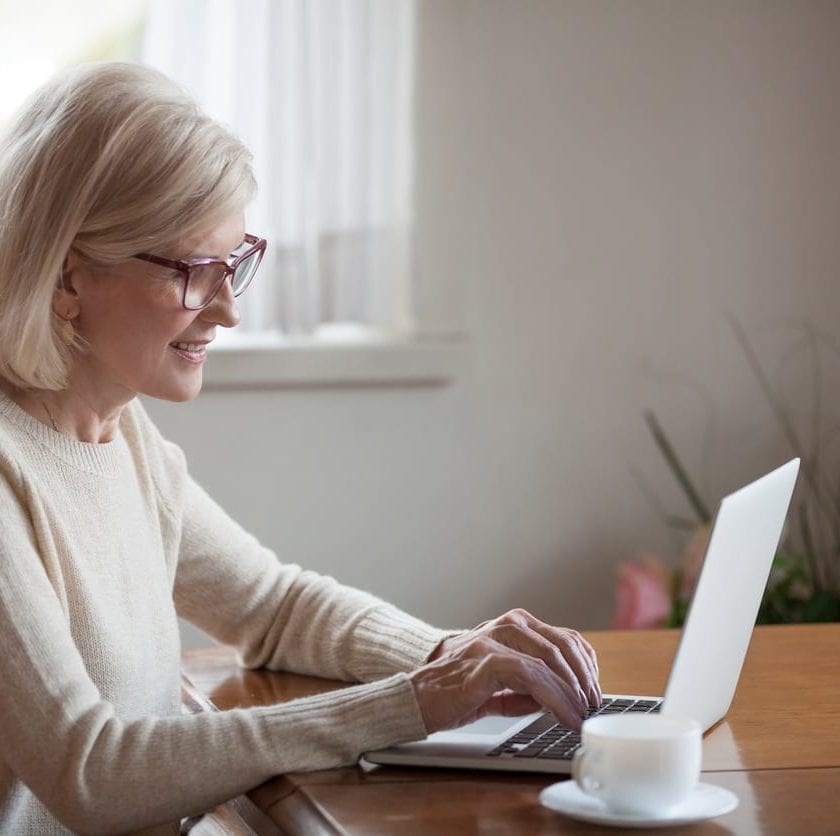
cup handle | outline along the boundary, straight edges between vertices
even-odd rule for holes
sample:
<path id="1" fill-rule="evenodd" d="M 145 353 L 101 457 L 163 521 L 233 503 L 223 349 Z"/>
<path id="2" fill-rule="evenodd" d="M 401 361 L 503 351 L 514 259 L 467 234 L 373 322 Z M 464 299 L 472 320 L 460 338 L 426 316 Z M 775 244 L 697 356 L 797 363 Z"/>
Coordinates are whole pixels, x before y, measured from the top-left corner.
<path id="1" fill-rule="evenodd" d="M 589 752 L 582 746 L 573 754 L 572 765 L 572 774 L 573 778 L 579 787 L 586 793 L 597 797 L 603 788 L 602 784 L 597 778 L 593 776 L 593 770 L 598 760 L 595 753 Z"/>

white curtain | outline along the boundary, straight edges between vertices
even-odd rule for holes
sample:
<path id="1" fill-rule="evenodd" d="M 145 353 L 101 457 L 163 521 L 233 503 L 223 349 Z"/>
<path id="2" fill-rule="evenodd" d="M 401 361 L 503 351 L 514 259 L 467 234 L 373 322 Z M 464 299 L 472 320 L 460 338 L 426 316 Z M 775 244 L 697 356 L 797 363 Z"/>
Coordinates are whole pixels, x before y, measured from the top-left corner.
<path id="1" fill-rule="evenodd" d="M 414 0 L 151 0 L 142 59 L 184 84 L 210 114 L 231 127 L 252 149 L 260 192 L 248 215 L 249 231 L 267 238 L 270 246 L 259 275 L 240 302 L 244 320 L 239 330 L 307 335 L 324 323 L 347 322 L 364 323 L 386 331 L 407 332 L 411 327 L 410 306 L 413 146 Z"/>

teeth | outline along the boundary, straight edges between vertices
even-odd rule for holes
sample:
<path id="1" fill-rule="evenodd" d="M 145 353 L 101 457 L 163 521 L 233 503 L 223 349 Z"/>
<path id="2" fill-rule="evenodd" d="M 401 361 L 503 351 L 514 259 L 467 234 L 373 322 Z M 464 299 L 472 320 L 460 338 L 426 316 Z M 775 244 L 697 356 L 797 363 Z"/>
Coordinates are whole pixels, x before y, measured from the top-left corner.
<path id="1" fill-rule="evenodd" d="M 203 346 L 198 344 L 186 343 L 174 343 L 173 345 L 180 350 L 184 350 L 190 352 L 197 352 L 203 348 Z"/>

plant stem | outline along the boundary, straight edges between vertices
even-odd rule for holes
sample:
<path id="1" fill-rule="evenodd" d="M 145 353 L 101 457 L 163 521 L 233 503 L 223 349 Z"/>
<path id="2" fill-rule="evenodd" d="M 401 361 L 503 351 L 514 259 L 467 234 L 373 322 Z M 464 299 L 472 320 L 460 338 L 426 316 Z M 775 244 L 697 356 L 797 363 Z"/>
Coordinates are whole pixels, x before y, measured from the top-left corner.
<path id="1" fill-rule="evenodd" d="M 792 449 L 801 456 L 801 471 L 804 479 L 811 491 L 816 503 L 822 511 L 832 530 L 834 541 L 840 543 L 840 522 L 836 515 L 836 510 L 824 501 L 820 487 L 819 475 L 810 457 L 805 455 L 805 449 L 784 407 L 779 403 L 776 394 L 747 337 L 739 322 L 732 316 L 730 324 L 765 397 Z"/>
<path id="2" fill-rule="evenodd" d="M 711 519 L 711 515 L 700 497 L 653 412 L 647 409 L 644 414 L 644 418 L 651 432 L 656 443 L 667 463 L 671 471 L 683 490 L 688 500 L 702 524 L 708 524 Z"/>

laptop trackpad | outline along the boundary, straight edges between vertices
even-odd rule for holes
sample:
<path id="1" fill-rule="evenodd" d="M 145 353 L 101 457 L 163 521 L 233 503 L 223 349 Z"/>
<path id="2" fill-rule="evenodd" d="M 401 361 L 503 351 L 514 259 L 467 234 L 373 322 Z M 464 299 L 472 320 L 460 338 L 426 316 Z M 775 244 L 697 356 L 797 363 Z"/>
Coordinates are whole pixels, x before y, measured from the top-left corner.
<path id="1" fill-rule="evenodd" d="M 523 716 L 514 717 L 495 715 L 487 716 L 469 724 L 451 730 L 449 733 L 455 733 L 459 735 L 471 734 L 484 735 L 490 735 L 494 736 L 511 733 L 517 725 L 521 725 L 524 718 Z M 535 718 L 540 715 L 528 715 Z"/>
<path id="2" fill-rule="evenodd" d="M 435 733 L 423 740 L 411 743 L 399 744 L 385 751 L 400 752 L 406 754 L 414 752 L 425 755 L 440 755 L 448 753 L 473 754 L 483 754 L 491 750 L 520 729 L 525 727 L 541 716 L 541 712 L 517 717 L 489 716 L 455 729 Z"/>

